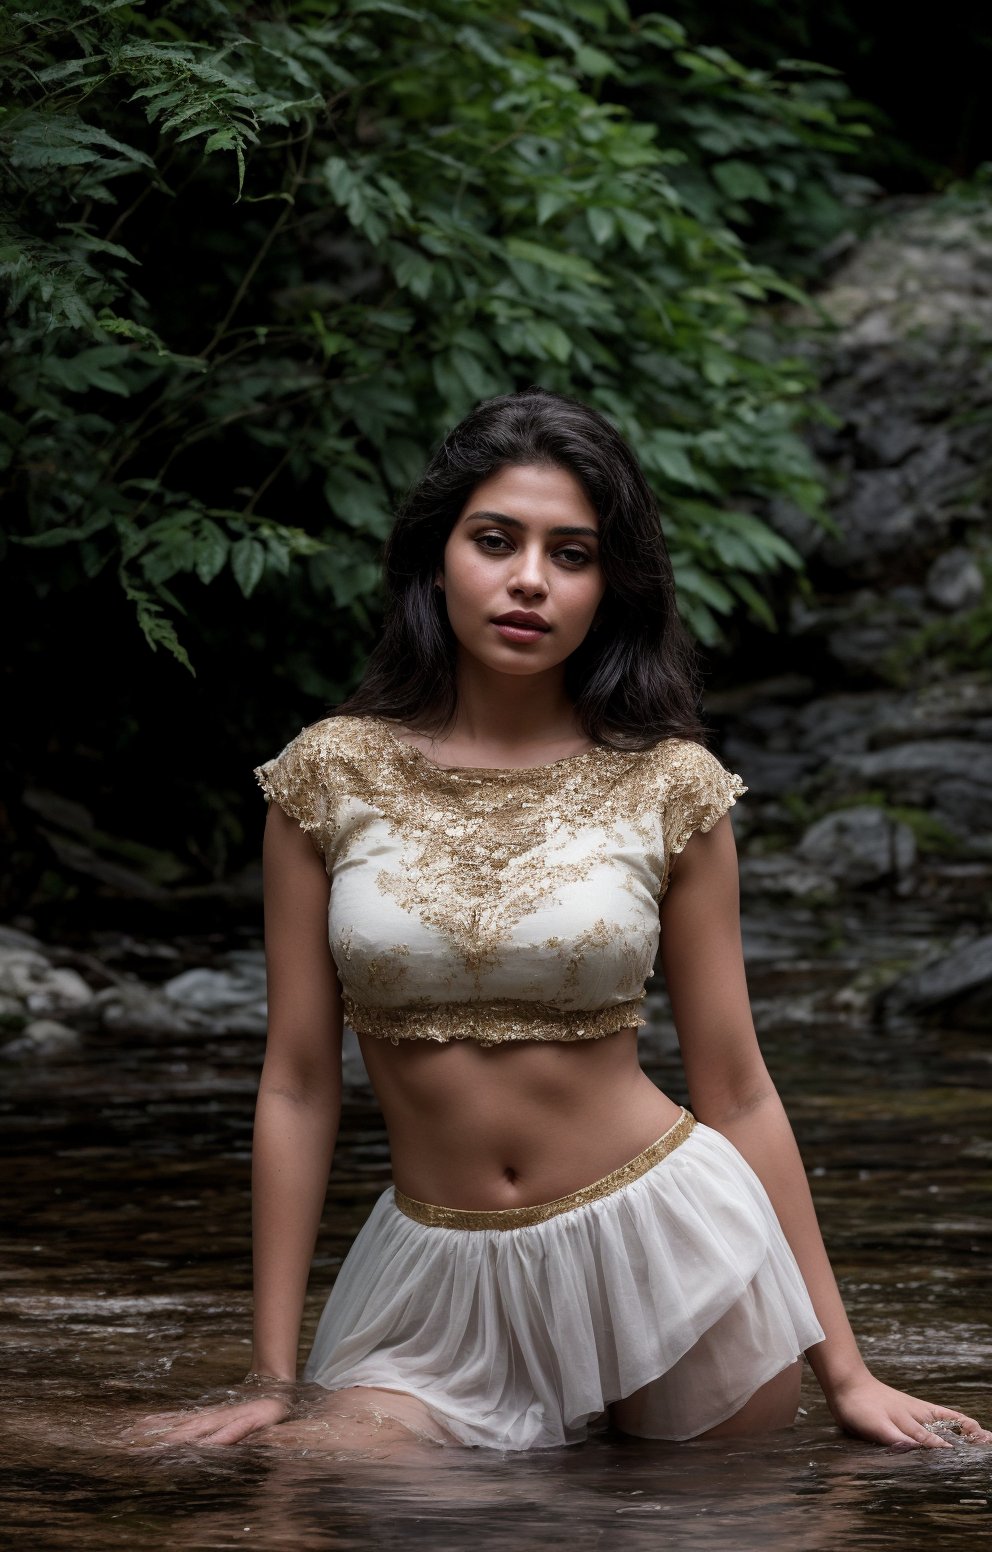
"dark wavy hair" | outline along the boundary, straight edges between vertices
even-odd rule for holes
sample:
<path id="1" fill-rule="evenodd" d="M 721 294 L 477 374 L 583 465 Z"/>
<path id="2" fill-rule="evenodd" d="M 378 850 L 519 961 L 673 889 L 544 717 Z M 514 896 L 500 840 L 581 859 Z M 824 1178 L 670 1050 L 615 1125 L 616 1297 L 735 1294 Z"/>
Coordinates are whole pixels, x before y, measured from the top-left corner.
<path id="1" fill-rule="evenodd" d="M 450 726 L 456 707 L 456 639 L 448 620 L 443 594 L 433 586 L 449 534 L 476 487 L 508 466 L 551 465 L 572 473 L 598 514 L 600 560 L 607 587 L 598 615 L 600 623 L 565 661 L 565 685 L 584 733 L 595 743 L 617 748 L 647 749 L 666 736 L 701 738 L 700 679 L 696 648 L 678 614 L 673 573 L 657 505 L 634 453 L 604 415 L 577 401 L 536 387 L 480 402 L 444 439 L 398 513 L 383 554 L 386 607 L 383 632 L 357 689 L 334 711 L 338 715 L 378 715 L 435 735 Z"/>

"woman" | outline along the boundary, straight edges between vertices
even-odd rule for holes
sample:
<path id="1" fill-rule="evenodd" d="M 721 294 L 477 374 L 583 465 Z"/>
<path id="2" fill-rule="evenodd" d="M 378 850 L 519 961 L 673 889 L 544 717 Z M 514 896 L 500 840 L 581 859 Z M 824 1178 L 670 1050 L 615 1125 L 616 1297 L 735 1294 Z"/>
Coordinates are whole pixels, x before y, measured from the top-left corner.
<path id="1" fill-rule="evenodd" d="M 794 1137 L 759 1051 L 748 1002 L 740 939 L 736 851 L 728 810 L 747 788 L 699 743 L 698 686 L 655 504 L 634 455 L 604 417 L 578 403 L 536 389 L 482 403 L 448 436 L 400 515 L 386 548 L 387 626 L 357 693 L 256 772 L 270 804 L 263 847 L 270 1029 L 256 1112 L 253 1188 L 255 1315 L 253 1362 L 241 1400 L 171 1422 L 157 1437 L 220 1443 L 298 1439 L 296 1365 L 303 1300 L 339 1121 L 341 1024 L 355 1028 L 389 1135 L 395 1186 L 383 1193 L 339 1273 L 305 1370 L 315 1417 L 338 1442 L 380 1435 L 517 1450 L 575 1442 L 605 1423 L 644 1438 L 683 1439 L 765 1431 L 794 1422 L 805 1353 L 838 1423 L 852 1434 L 905 1449 L 992 1438 L 961 1413 L 907 1396 L 872 1377 L 858 1352 L 823 1247 Z M 681 1047 L 691 1112 L 660 1091 L 637 1065 L 637 1029 L 660 938 L 660 957 Z"/>

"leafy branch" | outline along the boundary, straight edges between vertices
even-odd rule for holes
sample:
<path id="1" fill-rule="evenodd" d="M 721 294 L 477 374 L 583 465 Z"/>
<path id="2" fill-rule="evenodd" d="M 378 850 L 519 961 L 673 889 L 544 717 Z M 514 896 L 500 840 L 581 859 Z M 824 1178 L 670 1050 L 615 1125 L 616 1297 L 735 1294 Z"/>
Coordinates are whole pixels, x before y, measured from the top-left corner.
<path id="1" fill-rule="evenodd" d="M 0 20 L 10 91 L 0 128 L 0 281 L 7 295 L 6 404 L 0 416 L 0 486 L 26 587 L 70 593 L 116 575 L 147 642 L 190 666 L 175 621 L 190 640 L 204 632 L 203 588 L 232 586 L 235 599 L 270 593 L 350 654 L 376 609 L 376 558 L 394 506 L 437 436 L 478 398 L 535 380 L 598 404 L 634 441 L 660 498 L 688 617 L 701 640 L 716 641 L 729 614 L 742 608 L 770 624 L 769 578 L 799 561 L 767 522 L 772 497 L 820 511 L 818 478 L 797 434 L 810 410 L 811 374 L 775 336 L 774 307 L 795 285 L 767 260 L 773 236 L 790 232 L 805 199 L 840 220 L 838 166 L 858 131 L 838 82 L 813 70 L 753 71 L 659 15 L 629 16 L 623 1 L 508 10 L 499 0 L 339 0 L 332 8 L 291 0 L 276 14 L 216 0 L 176 8 L 25 0 Z"/>

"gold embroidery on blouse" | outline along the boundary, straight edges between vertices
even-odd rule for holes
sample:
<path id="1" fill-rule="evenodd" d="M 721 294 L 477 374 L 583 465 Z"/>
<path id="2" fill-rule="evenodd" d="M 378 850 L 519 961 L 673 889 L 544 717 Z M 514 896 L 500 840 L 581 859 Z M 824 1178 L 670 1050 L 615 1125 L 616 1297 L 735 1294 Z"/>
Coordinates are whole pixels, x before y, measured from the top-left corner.
<path id="1" fill-rule="evenodd" d="M 439 1042 L 468 1039 L 485 1047 L 520 1040 L 555 1042 L 601 1038 L 623 1029 L 643 1026 L 646 1022 L 640 1011 L 644 996 L 594 1010 L 569 1010 L 536 1001 L 515 999 L 463 1002 L 445 1002 L 397 1007 L 359 1003 L 346 993 L 343 1000 L 345 1022 L 358 1033 L 388 1040 L 397 1046 L 401 1040 L 427 1039 Z"/>
<path id="2" fill-rule="evenodd" d="M 406 1216 L 430 1227 L 470 1230 L 509 1230 L 537 1225 L 611 1195 L 642 1177 L 668 1156 L 687 1139 L 696 1124 L 695 1116 L 682 1106 L 682 1114 L 669 1130 L 636 1157 L 588 1186 L 548 1202 L 514 1208 L 490 1210 L 457 1209 L 421 1202 L 394 1188 L 394 1204 Z"/>
<path id="3" fill-rule="evenodd" d="M 675 741 L 670 761 L 671 779 L 667 789 L 664 811 L 664 854 L 659 901 L 667 891 L 674 856 L 682 851 L 695 831 L 708 832 L 722 816 L 748 789 L 738 774 L 727 771 L 705 749 L 701 760 L 699 746 L 691 742 Z"/>
<path id="4" fill-rule="evenodd" d="M 638 932 L 636 923 L 627 924 L 611 923 L 599 917 L 591 926 L 575 935 L 568 945 L 562 945 L 560 939 L 546 939 L 542 946 L 548 949 L 563 948 L 562 956 L 565 966 L 562 984 L 562 990 L 570 991 L 577 985 L 580 972 L 590 951 L 609 949 L 611 953 L 611 964 L 615 967 L 618 981 L 647 975 L 651 969 L 658 946 L 658 930 Z"/>
<path id="5" fill-rule="evenodd" d="M 581 825 L 604 825 L 622 809 L 616 794 L 618 778 L 631 775 L 630 755 L 598 749 L 539 768 L 484 773 L 474 768 L 441 768 L 380 726 L 379 769 L 385 775 L 376 806 L 417 849 L 402 861 L 401 870 L 383 868 L 377 876 L 377 886 L 407 912 L 442 934 L 482 993 L 485 972 L 500 964 L 511 930 L 545 904 L 555 905 L 562 887 L 582 883 L 609 854 L 605 843 L 587 849 L 581 859 L 555 861 L 555 853 Z M 602 756 L 598 768 L 589 757 Z"/>
<path id="6" fill-rule="evenodd" d="M 553 912 L 567 889 L 596 888 L 599 875 L 632 897 L 644 916 L 644 889 L 659 903 L 668 887 L 672 860 L 696 829 L 708 830 L 747 788 L 701 745 L 670 737 L 646 752 L 598 748 L 535 768 L 496 770 L 439 766 L 391 733 L 384 719 L 340 717 L 306 728 L 282 753 L 254 773 L 264 791 L 311 834 L 329 873 L 362 855 L 369 830 L 385 822 L 403 850 L 373 875 L 378 892 L 439 937 L 429 985 L 459 1000 L 425 1006 L 411 979 L 417 959 L 406 944 L 367 943 L 364 959 L 349 927 L 336 935 L 335 952 L 353 1027 L 394 1040 L 471 1038 L 490 1045 L 504 1040 L 592 1038 L 644 1020 L 616 1012 L 640 999 L 574 1014 L 548 1001 L 548 990 L 571 1002 L 589 952 L 609 961 L 618 989 L 649 978 L 658 922 L 598 920 L 584 930 L 547 936 L 542 945 L 557 970 L 544 976 L 531 967 L 515 1001 L 487 997 L 487 976 L 513 952 L 512 931 L 542 909 Z M 407 1007 L 384 1007 L 376 991 L 396 992 L 402 984 L 411 990 Z M 615 858 L 614 847 L 634 854 L 640 877 Z M 363 927 L 366 941 L 374 927 L 374 914 Z M 575 856 L 576 837 L 582 834 L 581 856 Z"/>
<path id="7" fill-rule="evenodd" d="M 407 965 L 404 961 L 410 957 L 410 947 L 405 943 L 391 946 L 381 953 L 369 957 L 364 963 L 362 969 L 363 980 L 369 988 L 393 988 L 402 983 L 407 973 Z"/>
<path id="8" fill-rule="evenodd" d="M 579 973 L 587 957 L 587 950 L 608 948 L 619 937 L 621 930 L 616 925 L 610 926 L 600 917 L 589 927 L 577 934 L 565 948 L 563 956 L 565 966 L 562 984 L 563 991 L 571 992 L 576 985 Z"/>

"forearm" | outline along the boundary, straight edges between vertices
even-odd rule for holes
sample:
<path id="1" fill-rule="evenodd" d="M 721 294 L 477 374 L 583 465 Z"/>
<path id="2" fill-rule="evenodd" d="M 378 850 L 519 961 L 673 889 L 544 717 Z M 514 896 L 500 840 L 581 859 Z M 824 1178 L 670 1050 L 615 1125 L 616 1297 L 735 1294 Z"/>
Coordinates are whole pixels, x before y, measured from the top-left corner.
<path id="1" fill-rule="evenodd" d="M 787 1117 L 774 1087 L 752 1107 L 708 1121 L 731 1141 L 762 1181 L 798 1263 L 817 1316 L 826 1336 L 806 1354 L 829 1403 L 836 1390 L 864 1375 L 865 1366 L 850 1325 L 822 1239 L 803 1164 Z"/>
<path id="2" fill-rule="evenodd" d="M 301 1099 L 266 1087 L 264 1074 L 256 1109 L 253 1145 L 252 1202 L 254 1309 L 253 1371 L 294 1380 L 299 1336 L 308 1277 L 326 1191 L 340 1112 L 340 1094 Z"/>
<path id="3" fill-rule="evenodd" d="M 732 825 L 725 813 L 709 831 L 694 834 L 677 859 L 661 908 L 661 958 L 688 1085 L 690 1107 L 699 1120 L 721 1133 L 735 1146 L 762 1182 L 794 1254 L 825 1337 L 806 1352 L 837 1423 L 853 1435 L 900 1448 L 949 1445 L 937 1425 L 957 1426 L 978 1443 L 992 1440 L 974 1419 L 897 1390 L 871 1375 L 859 1353 L 822 1242 L 804 1170 L 792 1132 L 761 1056 L 750 1008 L 740 932 L 739 881 Z"/>

